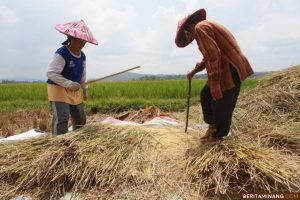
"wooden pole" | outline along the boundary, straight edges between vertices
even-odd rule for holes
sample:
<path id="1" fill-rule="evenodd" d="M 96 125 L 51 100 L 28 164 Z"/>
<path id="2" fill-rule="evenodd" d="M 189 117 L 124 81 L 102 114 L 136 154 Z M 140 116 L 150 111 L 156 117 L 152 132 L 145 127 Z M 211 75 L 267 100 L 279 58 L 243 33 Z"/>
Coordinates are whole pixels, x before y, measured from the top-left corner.
<path id="1" fill-rule="evenodd" d="M 186 118 L 186 119 L 185 134 L 187 131 L 188 125 L 189 111 L 190 104 L 191 90 L 191 79 L 188 79 L 188 88 L 187 103 Z"/>
<path id="2" fill-rule="evenodd" d="M 95 79 L 91 80 L 81 84 L 82 89 L 84 86 L 85 86 L 98 81 L 114 76 L 124 73 L 128 71 L 130 71 L 141 67 L 142 66 L 137 66 L 132 68 L 131 68 L 115 73 L 110 75 Z"/>

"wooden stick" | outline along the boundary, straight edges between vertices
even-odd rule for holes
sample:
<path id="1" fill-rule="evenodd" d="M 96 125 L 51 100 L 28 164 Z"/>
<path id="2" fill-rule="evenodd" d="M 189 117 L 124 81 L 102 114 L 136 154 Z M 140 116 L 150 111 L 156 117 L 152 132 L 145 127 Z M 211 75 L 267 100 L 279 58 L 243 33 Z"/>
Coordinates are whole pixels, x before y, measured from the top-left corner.
<path id="1" fill-rule="evenodd" d="M 188 79 L 188 88 L 187 103 L 186 118 L 186 119 L 185 133 L 187 132 L 188 126 L 189 112 L 190 103 L 191 91 L 191 79 Z"/>
<path id="2" fill-rule="evenodd" d="M 137 66 L 132 68 L 131 68 L 115 73 L 110 75 L 95 79 L 91 80 L 81 84 L 81 86 L 82 88 L 87 85 L 101 80 L 114 76 L 124 73 L 128 71 L 130 71 L 141 67 L 142 66 Z"/>

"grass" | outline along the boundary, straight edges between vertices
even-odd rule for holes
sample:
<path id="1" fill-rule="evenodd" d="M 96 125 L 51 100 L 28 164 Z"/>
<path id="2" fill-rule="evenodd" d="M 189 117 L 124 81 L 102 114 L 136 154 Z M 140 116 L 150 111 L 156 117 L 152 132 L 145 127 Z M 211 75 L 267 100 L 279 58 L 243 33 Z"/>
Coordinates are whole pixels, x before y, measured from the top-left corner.
<path id="1" fill-rule="evenodd" d="M 162 110 L 167 111 L 176 111 L 185 108 L 188 85 L 187 80 L 156 80 L 154 81 L 138 81 L 116 82 L 102 82 L 91 84 L 89 88 L 89 99 L 86 103 L 86 107 L 88 111 L 109 112 L 116 112 L 130 109 L 140 108 L 146 105 L 150 105 L 158 107 Z M 46 83 L 19 83 L 15 84 L 0 84 L 0 110 L 5 110 L 13 112 L 19 109 L 35 109 L 44 108 L 48 106 Z M 197 103 L 199 98 L 199 92 L 207 80 L 192 80 L 191 100 L 191 104 Z M 257 82 L 257 79 L 248 79 L 242 86 L 242 90 L 247 90 L 256 86 Z"/>

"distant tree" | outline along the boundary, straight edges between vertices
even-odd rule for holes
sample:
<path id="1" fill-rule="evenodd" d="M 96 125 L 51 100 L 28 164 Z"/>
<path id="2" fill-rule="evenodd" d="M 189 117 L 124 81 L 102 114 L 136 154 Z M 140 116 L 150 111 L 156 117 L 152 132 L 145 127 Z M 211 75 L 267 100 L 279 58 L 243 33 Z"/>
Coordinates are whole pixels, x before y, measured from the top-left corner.
<path id="1" fill-rule="evenodd" d="M 186 79 L 186 75 L 145 75 L 147 76 L 143 76 L 138 79 L 140 80 L 182 80 Z M 198 74 L 200 75 L 196 75 L 195 74 L 194 79 L 206 79 L 207 77 L 207 75 L 205 74 Z"/>
<path id="2" fill-rule="evenodd" d="M 15 81 L 13 80 L 2 80 L 1 83 L 6 84 L 11 83 L 15 83 Z"/>

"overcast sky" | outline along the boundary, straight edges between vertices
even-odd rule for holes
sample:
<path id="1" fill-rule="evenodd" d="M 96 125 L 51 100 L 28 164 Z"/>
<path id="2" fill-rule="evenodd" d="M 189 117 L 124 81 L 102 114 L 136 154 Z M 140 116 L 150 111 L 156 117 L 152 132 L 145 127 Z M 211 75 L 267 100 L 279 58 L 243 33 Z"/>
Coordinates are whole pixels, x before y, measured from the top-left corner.
<path id="1" fill-rule="evenodd" d="M 178 20 L 189 13 L 201 8 L 205 8 L 207 12 L 207 19 L 223 24 L 232 32 L 255 71 L 279 70 L 295 64 L 300 64 L 300 0 L 153 0 L 149 1 L 135 0 L 30 0 L 24 1 L 16 0 L 0 0 L 0 79 L 7 79 L 19 77 L 46 79 L 45 74 L 48 64 L 54 53 L 67 37 L 54 29 L 55 25 L 83 19 L 86 23 L 99 43 L 98 47 L 88 43 L 83 50 L 87 56 L 88 78 L 96 78 L 139 65 L 143 67 L 132 72 L 152 74 L 185 74 L 193 68 L 196 62 L 201 60 L 202 56 L 195 42 L 185 48 L 177 48 L 174 42 Z"/>

